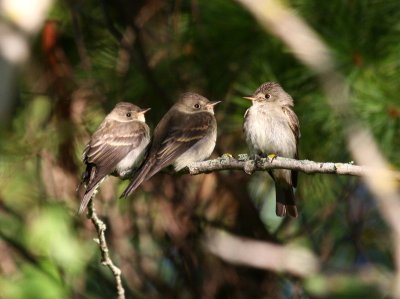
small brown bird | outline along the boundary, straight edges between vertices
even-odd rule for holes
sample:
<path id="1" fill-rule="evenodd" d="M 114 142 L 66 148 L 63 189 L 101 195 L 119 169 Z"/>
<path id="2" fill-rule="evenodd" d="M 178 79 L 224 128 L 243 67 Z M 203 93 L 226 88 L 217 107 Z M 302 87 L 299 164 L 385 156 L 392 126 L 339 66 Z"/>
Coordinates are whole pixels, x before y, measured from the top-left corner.
<path id="1" fill-rule="evenodd" d="M 290 158 L 298 158 L 298 141 L 300 137 L 300 131 L 298 118 L 292 109 L 294 104 L 292 98 L 278 83 L 272 82 L 268 82 L 263 84 L 256 90 L 252 96 L 244 98 L 252 101 L 252 105 L 246 112 L 244 116 L 244 131 L 247 143 L 252 153 L 258 156 L 272 154 L 279 156 Z M 298 216 L 293 187 L 297 187 L 297 172 L 283 169 L 275 169 L 268 172 L 275 181 L 276 197 L 276 214 L 283 217 L 287 214 L 292 217 Z"/>
<path id="2" fill-rule="evenodd" d="M 200 95 L 188 92 L 182 95 L 178 102 L 166 113 L 157 126 L 154 131 L 153 138 L 148 154 L 142 165 L 135 174 L 127 189 L 123 193 L 121 197 L 126 197 L 134 191 L 144 181 L 149 179 L 163 168 L 169 165 L 174 165 L 175 170 L 179 171 L 193 162 L 201 161 L 209 157 L 214 149 L 216 141 L 217 126 L 213 107 L 221 101 L 212 102 Z"/>
<path id="3" fill-rule="evenodd" d="M 86 165 L 86 169 L 82 176 L 82 183 L 86 185 L 86 190 L 82 198 L 79 210 L 79 214 L 83 212 L 98 186 L 106 176 L 112 173 L 122 178 L 133 169 L 139 167 L 143 159 L 148 145 L 150 141 L 150 133 L 149 128 L 145 122 L 144 114 L 151 109 L 142 109 L 130 103 L 124 102 L 120 102 L 115 107 L 106 117 L 92 136 L 83 153 L 83 160 Z"/>

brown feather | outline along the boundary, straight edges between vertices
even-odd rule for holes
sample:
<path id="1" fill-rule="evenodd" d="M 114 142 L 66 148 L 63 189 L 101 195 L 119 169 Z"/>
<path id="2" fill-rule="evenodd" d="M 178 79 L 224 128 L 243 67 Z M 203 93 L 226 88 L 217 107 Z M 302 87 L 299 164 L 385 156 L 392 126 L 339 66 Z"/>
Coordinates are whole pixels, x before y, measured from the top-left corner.
<path id="1" fill-rule="evenodd" d="M 141 167 L 136 173 L 134 178 L 128 187 L 124 192 L 121 197 L 126 197 L 131 193 L 144 181 L 149 179 L 163 168 L 173 163 L 175 159 L 184 153 L 205 136 L 209 133 L 214 120 L 213 114 L 202 112 L 190 114 L 184 113 L 174 110 L 170 110 L 163 118 L 157 126 L 154 132 L 153 140 L 146 160 Z"/>
<path id="2" fill-rule="evenodd" d="M 154 131 L 152 142 L 147 157 L 135 174 L 131 182 L 120 197 L 126 197 L 135 190 L 144 181 L 150 178 L 166 166 L 173 164 L 175 160 L 201 140 L 208 134 L 216 124 L 214 115 L 208 111 L 206 105 L 211 104 L 207 99 L 194 93 L 187 93 L 182 95 L 179 101 L 166 113 L 157 126 Z M 199 104 L 196 109 L 194 104 Z M 204 110 L 195 110 L 200 108 Z"/>
<path id="3" fill-rule="evenodd" d="M 86 191 L 82 198 L 79 210 L 79 214 L 83 212 L 101 181 L 109 174 L 114 171 L 119 162 L 127 156 L 129 152 L 140 145 L 144 138 L 149 138 L 149 129 L 147 125 L 140 121 L 121 122 L 112 120 L 105 119 L 97 131 L 93 134 L 91 139 L 85 148 L 84 153 L 84 161 L 87 166 L 82 180 L 86 185 Z"/>

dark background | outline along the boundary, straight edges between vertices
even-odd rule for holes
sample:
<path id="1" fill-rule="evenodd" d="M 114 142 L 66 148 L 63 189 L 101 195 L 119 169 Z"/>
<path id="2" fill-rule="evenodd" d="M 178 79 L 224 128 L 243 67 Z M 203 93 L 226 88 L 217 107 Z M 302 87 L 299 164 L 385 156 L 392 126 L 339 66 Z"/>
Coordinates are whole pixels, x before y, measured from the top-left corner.
<path id="1" fill-rule="evenodd" d="M 79 203 L 75 193 L 83 167 L 81 153 L 90 135 L 118 101 L 130 101 L 144 108 L 152 107 L 146 118 L 152 129 L 182 91 L 196 91 L 212 100 L 224 100 L 216 108 L 218 139 L 214 155 L 247 153 L 242 131 L 243 115 L 249 104 L 240 97 L 251 94 L 264 81 L 277 81 L 293 96 L 301 127 L 300 160 L 347 162 L 352 160 L 346 148 L 340 120 L 333 114 L 314 74 L 298 62 L 281 41 L 265 32 L 245 9 L 235 2 L 222 0 L 204 1 L 138 0 L 55 1 L 39 33 L 31 39 L 30 59 L 17 66 L 3 57 L 0 68 L 4 81 L 3 110 L 0 128 L 0 298 L 116 298 L 113 276 L 108 269 L 101 266 L 99 251 L 92 239 L 97 235 L 89 220 L 76 214 Z M 239 170 L 195 176 L 176 176 L 160 172 L 126 200 L 116 200 L 128 183 L 111 177 L 104 183 L 96 199 L 97 212 L 108 226 L 106 234 L 114 261 L 121 268 L 127 298 L 388 298 L 388 286 L 393 265 L 389 232 L 379 213 L 374 200 L 360 179 L 346 176 L 300 174 L 297 193 L 300 215 L 298 219 L 279 219 L 274 214 L 274 188 L 267 174 L 247 175 Z M 383 155 L 397 168 L 400 164 L 399 148 L 400 144 L 400 1 L 361 0 L 343 1 L 292 0 L 288 2 L 329 46 L 350 90 L 354 110 L 362 122 L 371 129 Z M 312 251 L 320 260 L 322 267 L 318 274 L 303 279 L 294 275 L 253 269 L 224 262 L 207 251 L 201 244 L 203 233 L 209 227 L 219 228 L 241 236 L 282 244 L 296 245 Z M 367 279 L 359 273 L 368 273 Z"/>

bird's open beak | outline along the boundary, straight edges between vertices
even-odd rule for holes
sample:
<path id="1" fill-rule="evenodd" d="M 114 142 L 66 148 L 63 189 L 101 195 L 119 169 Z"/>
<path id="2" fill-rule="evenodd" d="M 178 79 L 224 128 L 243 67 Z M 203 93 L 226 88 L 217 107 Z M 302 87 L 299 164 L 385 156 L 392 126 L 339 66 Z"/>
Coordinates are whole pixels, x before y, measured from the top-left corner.
<path id="1" fill-rule="evenodd" d="M 144 114 L 150 110 L 152 109 L 150 108 L 144 108 L 146 109 L 142 109 L 137 113 L 141 114 Z"/>
<path id="2" fill-rule="evenodd" d="M 206 105 L 207 107 L 211 108 L 220 103 L 221 102 L 223 101 L 212 101 Z"/>
<path id="3" fill-rule="evenodd" d="M 255 97 L 251 96 L 246 96 L 242 98 L 252 101 L 255 100 Z"/>

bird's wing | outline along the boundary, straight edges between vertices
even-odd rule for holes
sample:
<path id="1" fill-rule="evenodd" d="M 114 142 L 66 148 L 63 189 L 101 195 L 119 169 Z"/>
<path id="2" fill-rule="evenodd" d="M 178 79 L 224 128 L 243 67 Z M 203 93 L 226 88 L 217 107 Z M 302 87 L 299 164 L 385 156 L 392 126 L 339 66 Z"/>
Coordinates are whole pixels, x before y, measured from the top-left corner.
<path id="1" fill-rule="evenodd" d="M 212 129 L 212 125 L 215 120 L 211 114 L 206 112 L 196 113 L 192 115 L 182 115 L 175 119 L 175 123 L 171 127 L 167 138 L 162 143 L 156 157 L 157 161 L 154 171 L 157 172 L 161 169 L 174 162 L 178 157 L 189 149 L 200 140 L 209 134 Z"/>
<path id="2" fill-rule="evenodd" d="M 145 180 L 150 178 L 163 168 L 173 163 L 176 159 L 209 133 L 215 120 L 213 116 L 207 112 L 196 113 L 192 114 L 176 113 L 172 116 L 171 111 L 165 115 L 156 128 L 154 132 L 153 141 L 148 155 L 142 166 L 136 173 L 128 188 L 124 192 L 122 196 L 125 197 L 131 193 Z"/>
<path id="3" fill-rule="evenodd" d="M 299 121 L 294 111 L 288 106 L 283 106 L 282 108 L 284 113 L 288 119 L 289 123 L 289 125 L 296 139 L 296 143 L 297 142 L 300 137 L 300 128 Z"/>
<path id="4" fill-rule="evenodd" d="M 283 106 L 282 108 L 284 113 L 288 119 L 288 122 L 296 140 L 296 154 L 294 158 L 297 159 L 298 157 L 298 143 L 300 136 L 300 126 L 298 118 L 294 111 L 293 111 L 291 107 L 287 106 Z M 297 178 L 298 174 L 296 170 L 291 172 L 292 176 L 292 183 L 293 187 L 297 187 Z"/>

